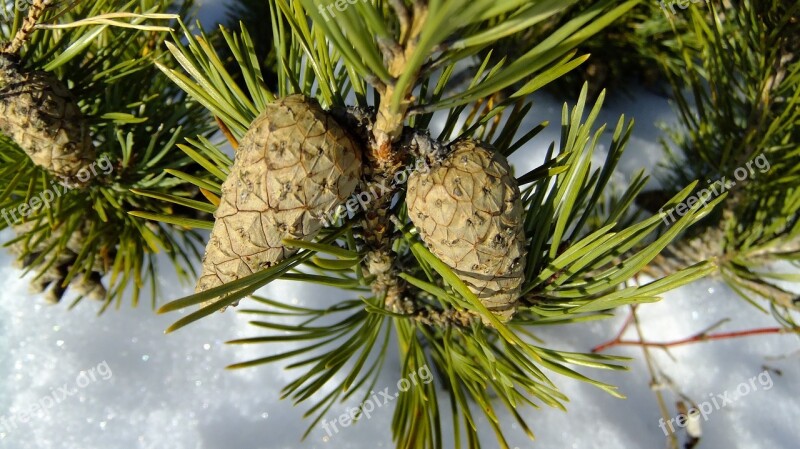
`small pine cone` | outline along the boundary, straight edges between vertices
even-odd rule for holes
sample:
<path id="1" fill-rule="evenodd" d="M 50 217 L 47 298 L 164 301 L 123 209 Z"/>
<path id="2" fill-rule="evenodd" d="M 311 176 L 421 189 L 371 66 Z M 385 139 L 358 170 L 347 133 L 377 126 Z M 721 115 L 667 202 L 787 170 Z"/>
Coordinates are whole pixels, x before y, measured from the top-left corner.
<path id="1" fill-rule="evenodd" d="M 296 251 L 282 245 L 285 238 L 312 240 L 322 228 L 322 217 L 327 216 L 353 193 L 359 181 L 361 170 L 361 151 L 352 137 L 325 111 L 314 101 L 301 95 L 291 95 L 267 105 L 266 110 L 254 120 L 241 142 L 229 175 L 222 186 L 221 202 L 215 214 L 216 221 L 203 259 L 203 271 L 195 290 L 199 292 L 233 281 L 274 265 Z"/>
<path id="2" fill-rule="evenodd" d="M 84 185 L 88 179 L 80 180 L 76 178 L 80 171 L 89 166 L 95 159 L 95 149 L 91 139 L 88 125 L 70 91 L 56 78 L 45 72 L 25 72 L 6 55 L 0 54 L 0 132 L 8 136 L 25 151 L 34 163 L 44 168 L 53 174 L 79 186 Z"/>
<path id="3" fill-rule="evenodd" d="M 51 303 L 59 303 L 66 291 L 67 286 L 63 285 L 64 281 L 84 247 L 89 232 L 90 226 L 88 221 L 84 221 L 82 225 L 71 232 L 65 247 L 58 251 L 53 251 L 52 246 L 58 240 L 62 239 L 64 231 L 64 226 L 56 228 L 47 238 L 41 239 L 38 234 L 31 239 L 37 242 L 33 245 L 28 245 L 28 238 L 18 240 L 9 246 L 10 251 L 17 256 L 16 265 L 23 269 L 28 268 L 37 258 L 41 257 L 41 261 L 31 270 L 36 273 L 36 278 L 31 281 L 31 291 L 35 293 L 44 293 L 44 298 Z M 90 272 L 76 276 L 71 280 L 69 287 L 78 294 L 101 301 L 106 299 L 106 290 L 102 283 L 102 277 L 105 272 L 104 262 L 100 258 L 96 258 Z M 37 226 L 36 222 L 30 221 L 13 226 L 14 230 L 19 237 L 34 231 Z"/>
<path id="4" fill-rule="evenodd" d="M 427 174 L 415 172 L 409 176 L 406 202 L 409 215 L 431 252 L 453 269 L 482 303 L 500 319 L 506 321 L 513 316 L 524 278 L 525 250 L 521 196 L 515 179 L 505 158 L 475 141 L 463 140 L 453 143 L 450 154 Z"/>

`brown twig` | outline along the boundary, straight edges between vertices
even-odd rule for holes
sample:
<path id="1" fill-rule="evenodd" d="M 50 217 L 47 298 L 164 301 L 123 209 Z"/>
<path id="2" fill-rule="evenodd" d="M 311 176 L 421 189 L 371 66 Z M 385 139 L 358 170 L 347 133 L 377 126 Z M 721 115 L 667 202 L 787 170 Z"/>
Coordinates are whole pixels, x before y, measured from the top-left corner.
<path id="1" fill-rule="evenodd" d="M 650 383 L 651 387 L 661 384 L 664 375 L 651 355 L 648 347 L 643 346 L 641 349 L 651 378 Z M 616 337 L 618 341 L 626 329 L 632 324 L 639 337 L 640 340 L 645 340 L 640 322 L 636 313 L 637 305 L 630 305 L 631 310 L 630 314 L 624 325 Z M 658 387 L 653 389 L 660 412 L 664 420 L 669 420 L 669 413 L 663 393 Z M 677 437 L 674 433 L 670 433 L 667 438 L 670 449 L 678 449 L 678 441 Z"/>
<path id="2" fill-rule="evenodd" d="M 13 39 L 0 50 L 0 53 L 11 54 L 16 54 L 33 31 L 36 24 L 46 9 L 52 2 L 52 0 L 34 0 L 29 9 L 28 15 L 15 35 Z"/>
<path id="3" fill-rule="evenodd" d="M 621 340 L 621 337 L 634 320 L 635 306 L 631 306 L 631 311 L 618 332 L 613 339 L 607 342 L 592 348 L 591 352 L 599 352 L 607 348 L 613 346 L 617 342 Z"/>
<path id="4" fill-rule="evenodd" d="M 709 334 L 702 332 L 686 338 L 667 342 L 651 342 L 639 340 L 624 340 L 617 338 L 593 348 L 591 352 L 598 352 L 614 346 L 636 346 L 665 348 L 687 344 L 709 341 L 719 340 L 757 335 L 793 333 L 800 333 L 800 328 L 792 328 L 772 327 L 770 328 L 761 328 L 741 331 L 725 332 L 713 334 Z"/>

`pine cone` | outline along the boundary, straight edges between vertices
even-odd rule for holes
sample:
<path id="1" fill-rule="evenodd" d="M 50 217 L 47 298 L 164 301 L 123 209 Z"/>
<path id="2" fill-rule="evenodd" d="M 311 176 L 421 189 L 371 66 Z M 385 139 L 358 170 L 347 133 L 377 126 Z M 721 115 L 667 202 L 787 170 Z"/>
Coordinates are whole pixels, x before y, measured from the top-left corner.
<path id="1" fill-rule="evenodd" d="M 427 174 L 415 172 L 409 178 L 406 202 L 410 218 L 418 229 L 421 237 L 433 254 L 450 266 L 487 308 L 505 322 L 514 314 L 524 276 L 525 254 L 525 238 L 523 229 L 522 204 L 518 186 L 504 157 L 471 140 L 453 142 L 451 153 Z"/>
<path id="2" fill-rule="evenodd" d="M 195 290 L 199 292 L 233 281 L 274 265 L 294 253 L 295 249 L 283 247 L 282 240 L 286 238 L 312 240 L 322 228 L 321 218 L 331 212 L 351 195 L 359 181 L 361 170 L 361 152 L 354 140 L 336 121 L 313 100 L 296 94 L 268 104 L 265 111 L 255 119 L 241 142 L 229 175 L 222 186 L 221 202 L 215 214 L 216 221 L 203 260 L 203 271 Z"/>
<path id="3" fill-rule="evenodd" d="M 84 221 L 83 225 L 72 231 L 66 244 L 62 251 L 53 251 L 52 246 L 56 241 L 61 239 L 65 230 L 64 226 L 57 227 L 47 238 L 40 240 L 38 234 L 31 239 L 37 241 L 33 246 L 28 245 L 29 239 L 23 238 L 10 245 L 10 251 L 18 256 L 17 265 L 21 268 L 28 268 L 38 257 L 43 257 L 33 269 L 37 277 L 31 281 L 31 290 L 35 293 L 44 293 L 45 299 L 51 303 L 59 303 L 67 289 L 64 284 L 64 280 L 80 254 L 88 237 L 90 226 L 88 221 Z M 96 258 L 90 272 L 74 277 L 69 285 L 77 294 L 97 300 L 105 300 L 107 291 L 102 283 L 102 277 L 105 272 L 102 259 Z M 37 225 L 33 220 L 14 226 L 14 231 L 20 236 L 32 232 Z"/>
<path id="4" fill-rule="evenodd" d="M 51 173 L 79 186 L 84 184 L 89 180 L 76 178 L 80 171 L 89 166 L 95 159 L 95 150 L 90 135 L 88 125 L 71 93 L 59 80 L 44 72 L 25 72 L 7 55 L 0 54 L 0 131 L 14 140 L 28 155 L 34 163 L 46 169 Z"/>

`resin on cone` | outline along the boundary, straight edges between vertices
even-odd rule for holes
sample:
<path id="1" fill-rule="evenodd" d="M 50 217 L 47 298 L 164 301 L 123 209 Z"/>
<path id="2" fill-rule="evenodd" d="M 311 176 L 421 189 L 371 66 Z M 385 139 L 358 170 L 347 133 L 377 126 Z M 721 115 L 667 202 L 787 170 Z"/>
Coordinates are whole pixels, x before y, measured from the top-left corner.
<path id="1" fill-rule="evenodd" d="M 253 121 L 241 142 L 229 175 L 223 184 L 220 204 L 215 214 L 215 222 L 203 261 L 203 271 L 195 290 L 201 292 L 241 278 L 274 265 L 294 253 L 296 249 L 283 247 L 282 239 L 312 240 L 322 228 L 322 219 L 350 196 L 359 182 L 361 170 L 361 156 L 359 148 L 348 132 L 314 101 L 301 95 L 291 95 L 267 105 L 266 110 Z"/>
<path id="2" fill-rule="evenodd" d="M 44 168 L 52 174 L 77 185 L 82 185 L 74 178 L 82 169 L 89 166 L 95 159 L 95 149 L 90 136 L 89 127 L 70 91 L 56 78 L 45 72 L 24 72 L 9 56 L 0 54 L 0 132 L 11 138 L 30 158 L 35 164 Z"/>
<path id="3" fill-rule="evenodd" d="M 450 267 L 491 312 L 505 322 L 513 316 L 524 278 L 525 248 L 521 197 L 518 186 L 504 157 L 476 141 L 462 140 L 452 144 L 451 151 L 441 163 L 431 168 L 429 174 L 413 173 L 409 178 L 406 200 L 410 217 L 430 251 Z"/>

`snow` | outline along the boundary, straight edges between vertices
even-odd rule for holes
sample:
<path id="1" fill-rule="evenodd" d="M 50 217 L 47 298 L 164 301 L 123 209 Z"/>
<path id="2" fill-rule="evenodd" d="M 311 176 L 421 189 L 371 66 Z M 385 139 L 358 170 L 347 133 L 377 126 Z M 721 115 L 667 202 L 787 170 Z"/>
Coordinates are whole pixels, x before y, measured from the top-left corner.
<path id="1" fill-rule="evenodd" d="M 115 309 L 97 317 L 98 304 L 87 302 L 68 312 L 69 297 L 56 306 L 46 305 L 40 296 L 28 293 L 28 282 L 12 264 L 8 253 L 0 254 L 0 380 L 0 447 L 13 449 L 130 448 L 187 449 L 392 448 L 390 407 L 376 409 L 371 418 L 328 437 L 319 425 L 303 443 L 299 439 L 310 422 L 301 418 L 308 404 L 297 406 L 279 398 L 281 389 L 293 376 L 282 363 L 235 371 L 223 370 L 226 365 L 278 351 L 265 345 L 231 346 L 224 341 L 259 334 L 244 315 L 231 311 L 214 315 L 168 336 L 162 331 L 181 314 L 156 315 L 149 307 Z M 669 354 L 654 348 L 651 353 L 656 364 L 671 379 L 673 387 L 698 403 L 732 393 L 744 382 L 749 392 L 709 414 L 703 422 L 701 447 L 762 448 L 796 448 L 800 435 L 798 428 L 800 385 L 800 343 L 796 336 L 775 334 L 674 347 Z M 616 347 L 605 352 L 632 357 L 629 373 L 579 369 L 583 374 L 617 386 L 627 400 L 616 399 L 592 386 L 553 374 L 549 377 L 570 397 L 567 413 L 549 408 L 520 410 L 537 436 L 532 444 L 507 413 L 501 413 L 511 447 L 632 448 L 667 447 L 659 422 L 661 416 L 640 347 Z M 648 341 L 666 341 L 690 336 L 727 317 L 723 331 L 776 326 L 772 317 L 757 311 L 717 280 L 706 279 L 669 293 L 660 303 L 639 306 L 639 318 Z M 631 98 L 609 102 L 599 120 L 614 125 L 621 111 L 638 121 L 619 175 L 623 182 L 639 167 L 653 168 L 661 158 L 656 121 L 675 122 L 666 100 L 644 92 Z M 598 322 L 535 329 L 548 347 L 582 352 L 613 337 L 628 313 L 621 308 L 615 318 Z M 543 96 L 535 105 L 527 127 L 549 118 L 551 125 L 534 143 L 511 158 L 520 174 L 536 166 L 550 140 L 557 138 L 561 104 Z M 278 281 L 259 291 L 263 296 L 302 304 L 332 302 L 345 297 L 341 291 Z M 159 281 L 163 300 L 178 298 L 193 292 L 165 269 Z M 398 380 L 396 361 L 385 368 L 377 387 L 394 386 Z M 671 416 L 676 416 L 674 392 L 667 386 L 662 387 Z M 484 422 L 480 423 L 486 448 L 496 447 L 490 427 Z M 327 415 L 331 422 L 355 402 L 335 406 Z M 46 405 L 27 419 L 22 414 L 34 404 Z M 749 381 L 767 369 L 770 382 Z M 72 393 L 64 397 L 60 391 L 65 387 Z M 637 338 L 630 330 L 625 337 Z"/>
<path id="2" fill-rule="evenodd" d="M 0 448 L 179 448 L 355 448 L 392 447 L 390 431 L 391 408 L 377 408 L 370 419 L 340 431 L 325 441 L 326 434 L 319 425 L 305 442 L 298 441 L 309 422 L 301 419 L 304 408 L 279 399 L 279 390 L 292 377 L 279 364 L 235 371 L 222 370 L 225 365 L 268 353 L 267 346 L 247 347 L 224 345 L 225 340 L 256 334 L 243 315 L 229 312 L 215 315 L 166 337 L 162 332 L 177 316 L 158 316 L 145 307 L 115 311 L 96 317 L 96 304 L 87 303 L 67 312 L 65 301 L 56 306 L 44 305 L 42 298 L 27 293 L 27 283 L 4 254 L 0 274 L 4 280 L 0 294 L 0 375 L 6 380 L 0 384 Z M 796 423 L 800 408 L 795 399 L 800 393 L 797 338 L 790 336 L 770 335 L 676 347 L 670 351 L 674 359 L 655 349 L 653 358 L 679 389 L 698 403 L 733 390 L 769 367 L 772 386 L 756 381 L 746 395 L 709 414 L 703 423 L 703 447 L 794 448 L 799 435 Z M 550 376 L 570 399 L 567 414 L 554 409 L 522 409 L 537 437 L 535 447 L 607 448 L 662 447 L 665 439 L 659 425 L 660 416 L 639 347 L 621 347 L 606 352 L 633 357 L 629 372 L 580 371 L 597 379 L 619 386 L 625 400 L 616 399 L 594 387 L 555 375 Z M 775 326 L 772 318 L 757 312 L 717 281 L 706 280 L 670 293 L 662 302 L 640 307 L 639 315 L 647 340 L 664 341 L 692 335 L 722 318 L 730 318 L 725 330 Z M 624 319 L 624 310 L 614 319 L 588 324 L 545 328 L 537 333 L 549 347 L 582 352 L 612 337 Z M 340 293 L 281 281 L 264 289 L 265 297 L 332 301 Z M 4 423 L 65 385 L 77 392 L 14 428 Z M 78 384 L 79 372 L 106 364 L 111 375 Z M 507 437 L 512 447 L 532 447 L 522 431 L 509 424 Z M 176 279 L 165 276 L 161 283 L 169 299 L 190 293 L 189 287 L 175 289 Z M 397 384 L 396 368 L 390 364 L 382 375 L 379 388 Z M 350 402 L 328 412 L 330 422 L 355 403 Z M 482 426 L 488 447 L 495 447 L 485 421 Z M 665 391 L 672 411 L 675 396 Z M 501 414 L 503 422 L 512 423 L 509 414 Z"/>

